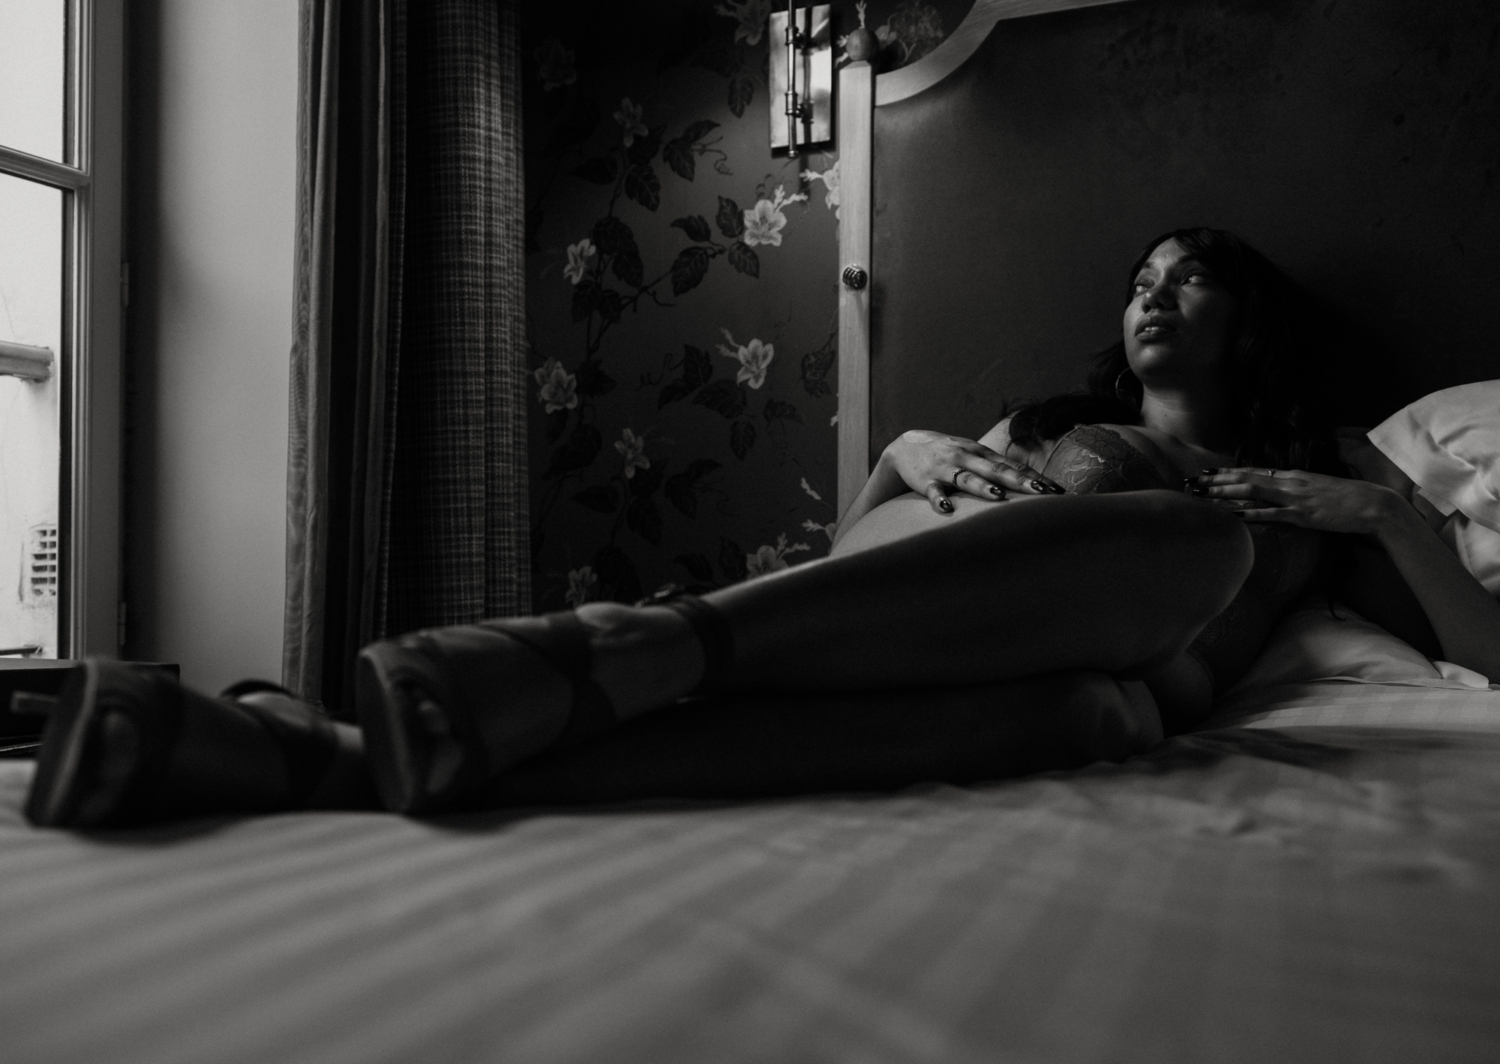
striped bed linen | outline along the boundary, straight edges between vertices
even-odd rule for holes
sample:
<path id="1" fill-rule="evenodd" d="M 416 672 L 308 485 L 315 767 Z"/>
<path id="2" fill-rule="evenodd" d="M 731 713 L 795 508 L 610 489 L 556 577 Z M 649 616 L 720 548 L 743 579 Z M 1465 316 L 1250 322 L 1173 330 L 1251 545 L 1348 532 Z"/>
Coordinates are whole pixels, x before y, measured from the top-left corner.
<path id="1" fill-rule="evenodd" d="M 1241 724 L 1175 738 L 1132 762 L 965 788 L 930 785 L 895 793 L 725 804 L 669 802 L 592 809 L 509 811 L 422 822 L 371 813 L 309 813 L 187 823 L 88 836 L 29 828 L 18 813 L 31 766 L 0 762 L 0 1022 L 6 1062 L 39 1062 L 672 1062 L 1496 1061 L 1500 1045 L 1500 728 L 1398 725 L 1400 704 L 1419 717 L 1435 697 L 1476 717 L 1500 704 L 1500 694 L 1325 684 L 1246 710 Z M 1360 727 L 1358 706 L 1371 706 L 1381 726 Z"/>

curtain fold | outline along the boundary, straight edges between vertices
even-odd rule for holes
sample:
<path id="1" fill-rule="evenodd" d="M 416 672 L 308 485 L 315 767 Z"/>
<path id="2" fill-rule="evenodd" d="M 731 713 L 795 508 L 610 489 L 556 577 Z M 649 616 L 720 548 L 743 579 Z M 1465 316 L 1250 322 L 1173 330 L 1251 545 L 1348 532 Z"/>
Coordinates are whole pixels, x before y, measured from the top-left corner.
<path id="1" fill-rule="evenodd" d="M 303 0 L 301 7 L 296 318 L 291 363 L 286 615 L 283 683 L 346 717 L 352 709 L 352 666 L 359 648 L 373 639 L 411 629 L 524 612 L 528 609 L 522 176 L 516 4 L 487 0 Z"/>

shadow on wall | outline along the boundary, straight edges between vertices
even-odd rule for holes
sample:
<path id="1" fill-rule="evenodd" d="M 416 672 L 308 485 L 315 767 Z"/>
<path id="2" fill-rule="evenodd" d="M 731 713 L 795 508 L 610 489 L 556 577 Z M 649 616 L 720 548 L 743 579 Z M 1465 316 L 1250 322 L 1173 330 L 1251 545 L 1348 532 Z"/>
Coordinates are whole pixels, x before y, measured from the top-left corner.
<path id="1" fill-rule="evenodd" d="M 633 600 L 669 582 L 701 591 L 827 553 L 835 521 L 838 163 L 831 144 L 792 159 L 769 152 L 767 0 L 619 0 L 527 6 L 528 330 L 534 381 L 531 433 L 534 603 L 548 609 L 599 599 Z M 866 18 L 881 34 L 888 65 L 911 61 L 930 50 L 968 8 L 968 1 L 874 0 Z M 834 5 L 837 33 L 857 26 L 853 2 Z"/>

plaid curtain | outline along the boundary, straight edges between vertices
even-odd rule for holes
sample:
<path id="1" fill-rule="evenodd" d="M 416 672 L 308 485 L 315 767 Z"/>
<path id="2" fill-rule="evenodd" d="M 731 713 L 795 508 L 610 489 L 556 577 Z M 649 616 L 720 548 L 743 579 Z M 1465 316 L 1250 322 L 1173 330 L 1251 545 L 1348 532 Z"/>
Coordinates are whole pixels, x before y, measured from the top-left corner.
<path id="1" fill-rule="evenodd" d="M 358 649 L 372 639 L 417 628 L 528 611 L 522 188 L 518 31 L 515 0 L 302 0 L 301 19 L 296 328 L 292 362 L 286 617 L 283 683 L 343 715 L 352 711 L 352 665 Z"/>

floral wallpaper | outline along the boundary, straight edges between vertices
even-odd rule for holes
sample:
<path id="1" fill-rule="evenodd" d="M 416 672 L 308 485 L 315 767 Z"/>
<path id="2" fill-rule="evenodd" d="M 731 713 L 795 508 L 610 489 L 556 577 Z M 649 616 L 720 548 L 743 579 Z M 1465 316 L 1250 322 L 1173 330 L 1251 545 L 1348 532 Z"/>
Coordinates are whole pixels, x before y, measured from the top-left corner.
<path id="1" fill-rule="evenodd" d="M 702 591 L 823 555 L 830 546 L 835 520 L 838 161 L 830 150 L 811 150 L 794 159 L 769 152 L 767 0 L 603 0 L 527 5 L 528 322 L 533 384 L 530 422 L 534 604 L 544 610 L 600 599 L 632 601 L 670 583 Z M 915 60 L 942 40 L 945 15 L 930 3 L 871 3 L 864 17 L 880 39 L 887 68 Z M 835 5 L 835 30 L 841 34 L 858 25 L 853 3 Z"/>

